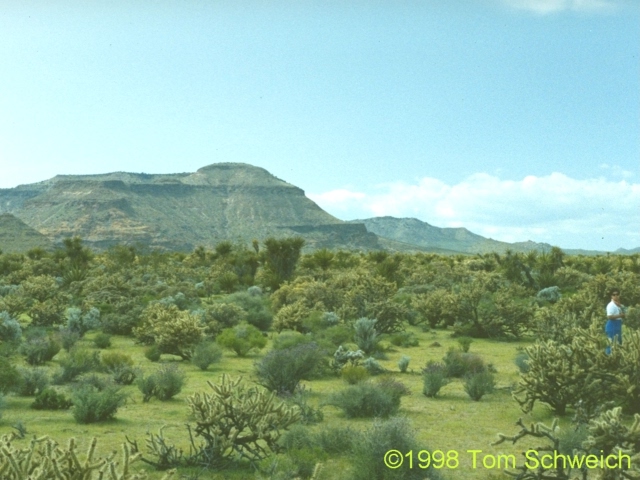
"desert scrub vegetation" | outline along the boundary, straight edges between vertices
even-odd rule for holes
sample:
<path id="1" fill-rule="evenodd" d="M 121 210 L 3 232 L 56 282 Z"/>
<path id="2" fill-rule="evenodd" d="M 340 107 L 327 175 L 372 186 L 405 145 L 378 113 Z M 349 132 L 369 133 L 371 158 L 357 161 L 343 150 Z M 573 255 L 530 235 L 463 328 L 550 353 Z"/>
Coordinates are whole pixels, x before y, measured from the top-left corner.
<path id="1" fill-rule="evenodd" d="M 361 469 L 370 476 L 383 475 L 356 465 L 375 460 L 357 460 L 354 443 L 335 432 L 355 438 L 373 428 L 371 415 L 407 416 L 419 446 L 462 451 L 486 444 L 496 431 L 509 431 L 520 414 L 526 423 L 550 425 L 555 413 L 562 429 L 585 428 L 616 404 L 623 409 L 608 420 L 631 430 L 638 404 L 638 327 L 640 323 L 640 255 L 576 256 L 560 252 L 464 255 L 361 253 L 341 251 L 296 252 L 296 244 L 272 242 L 271 252 L 262 244 L 242 246 L 223 242 L 212 250 L 202 247 L 190 252 L 146 252 L 137 247 L 122 246 L 91 253 L 76 239 L 53 252 L 38 251 L 22 254 L 0 254 L 0 382 L 4 404 L 0 428 L 25 425 L 29 434 L 49 433 L 65 441 L 77 427 L 71 402 L 80 390 L 87 391 L 86 406 L 109 387 L 131 399 L 117 407 L 111 421 L 81 424 L 82 431 L 103 438 L 110 450 L 119 446 L 125 434 L 133 441 L 147 439 L 141 447 L 144 458 L 166 469 L 175 463 L 181 476 L 196 475 L 208 453 L 195 454 L 209 433 L 196 436 L 196 425 L 181 401 L 205 390 L 212 371 L 243 377 L 246 391 L 256 389 L 299 414 L 297 422 L 312 441 L 289 447 L 277 442 L 249 462 L 243 449 L 231 449 L 219 454 L 226 473 L 210 470 L 200 474 L 214 479 L 251 477 L 256 467 L 263 479 L 315 475 L 319 478 L 347 478 Z M 603 313 L 610 287 L 619 288 L 628 313 L 623 341 L 605 356 L 606 338 L 602 332 Z M 458 473 L 474 480 L 485 479 L 462 460 Z M 191 427 L 172 444 L 167 434 L 189 422 Z M 491 372 L 496 386 L 490 396 L 489 380 L 475 384 L 471 379 Z M 111 334 L 111 348 L 96 350 L 95 341 Z M 33 402 L 52 409 L 45 414 L 29 408 Z M 133 468 L 138 473 L 152 465 L 138 461 Z M 519 454 L 519 447 L 504 444 L 498 447 Z M 158 480 L 163 474 L 151 470 L 148 477 Z M 15 439 L 23 449 L 28 439 Z M 447 479 L 452 472 L 440 471 Z"/>

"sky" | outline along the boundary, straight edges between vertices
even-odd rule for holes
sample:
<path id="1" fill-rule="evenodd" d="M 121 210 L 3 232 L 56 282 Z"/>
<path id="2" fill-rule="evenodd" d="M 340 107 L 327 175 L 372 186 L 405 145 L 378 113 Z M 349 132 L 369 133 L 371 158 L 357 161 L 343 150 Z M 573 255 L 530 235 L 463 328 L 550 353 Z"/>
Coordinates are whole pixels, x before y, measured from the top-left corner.
<path id="1" fill-rule="evenodd" d="M 241 162 L 255 165 L 298 187 L 329 213 L 344 220 L 386 215 L 417 218 L 437 227 L 465 227 L 477 234 L 508 242 L 532 240 L 570 248 L 605 250 L 640 247 L 640 2 L 633 0 L 377 0 L 328 1 L 160 0 L 154 2 L 55 0 L 0 0 L 0 189 L 49 179 L 57 174 L 86 174 L 119 171 L 154 173 L 190 172 L 216 162 Z"/>

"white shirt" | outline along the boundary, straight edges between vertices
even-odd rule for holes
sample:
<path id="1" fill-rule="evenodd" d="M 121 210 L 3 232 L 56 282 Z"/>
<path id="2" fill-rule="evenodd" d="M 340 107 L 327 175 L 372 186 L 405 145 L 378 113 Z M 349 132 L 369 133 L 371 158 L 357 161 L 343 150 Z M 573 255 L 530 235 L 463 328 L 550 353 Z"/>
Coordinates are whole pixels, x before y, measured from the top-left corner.
<path id="1" fill-rule="evenodd" d="M 606 309 L 607 316 L 617 316 L 623 313 L 620 307 L 612 300 L 607 306 Z M 622 318 L 616 318 L 616 320 L 622 320 Z"/>

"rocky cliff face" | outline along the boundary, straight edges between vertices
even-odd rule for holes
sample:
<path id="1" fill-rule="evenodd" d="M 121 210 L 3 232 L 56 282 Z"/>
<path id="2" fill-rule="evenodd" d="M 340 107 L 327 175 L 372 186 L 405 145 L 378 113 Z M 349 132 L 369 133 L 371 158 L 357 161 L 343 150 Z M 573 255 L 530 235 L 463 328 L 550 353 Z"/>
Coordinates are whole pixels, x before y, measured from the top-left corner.
<path id="1" fill-rule="evenodd" d="M 277 178 L 261 168 L 235 163 L 222 163 L 206 166 L 193 173 L 162 175 L 137 174 L 120 172 L 100 175 L 58 176 L 44 182 L 7 189 L 0 189 L 0 212 L 11 213 L 56 243 L 69 236 L 81 236 L 91 247 L 104 248 L 117 243 L 141 243 L 154 247 L 189 251 L 199 244 L 211 247 L 223 240 L 246 242 L 271 236 L 302 235 L 307 241 L 308 248 L 342 248 L 373 249 L 380 248 L 375 235 L 368 232 L 363 225 L 350 225 L 326 213 L 304 195 L 302 190 Z"/>

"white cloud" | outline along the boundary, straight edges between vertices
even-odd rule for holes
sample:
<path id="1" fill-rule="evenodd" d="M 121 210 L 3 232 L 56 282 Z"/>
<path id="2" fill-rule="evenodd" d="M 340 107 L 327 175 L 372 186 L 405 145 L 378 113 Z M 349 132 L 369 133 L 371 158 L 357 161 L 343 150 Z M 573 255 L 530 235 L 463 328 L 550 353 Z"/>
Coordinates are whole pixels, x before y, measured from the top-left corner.
<path id="1" fill-rule="evenodd" d="M 465 227 L 478 234 L 509 242 L 529 240 L 547 242 L 567 248 L 616 249 L 620 247 L 630 248 L 640 246 L 640 184 L 599 178 L 578 180 L 557 172 L 546 176 L 528 176 L 520 180 L 505 180 L 483 173 L 474 174 L 455 185 L 449 185 L 437 179 L 426 177 L 414 184 L 398 182 L 377 187 L 373 193 L 356 192 L 348 190 L 337 190 L 318 195 L 310 195 L 321 207 L 344 218 L 357 218 L 377 216 L 415 217 L 439 227 Z"/>
<path id="2" fill-rule="evenodd" d="M 503 0 L 504 3 L 513 8 L 530 11 L 542 15 L 551 14 L 565 11 L 588 12 L 596 13 L 601 12 L 609 12 L 613 10 L 617 7 L 619 2 L 612 0 Z"/>

